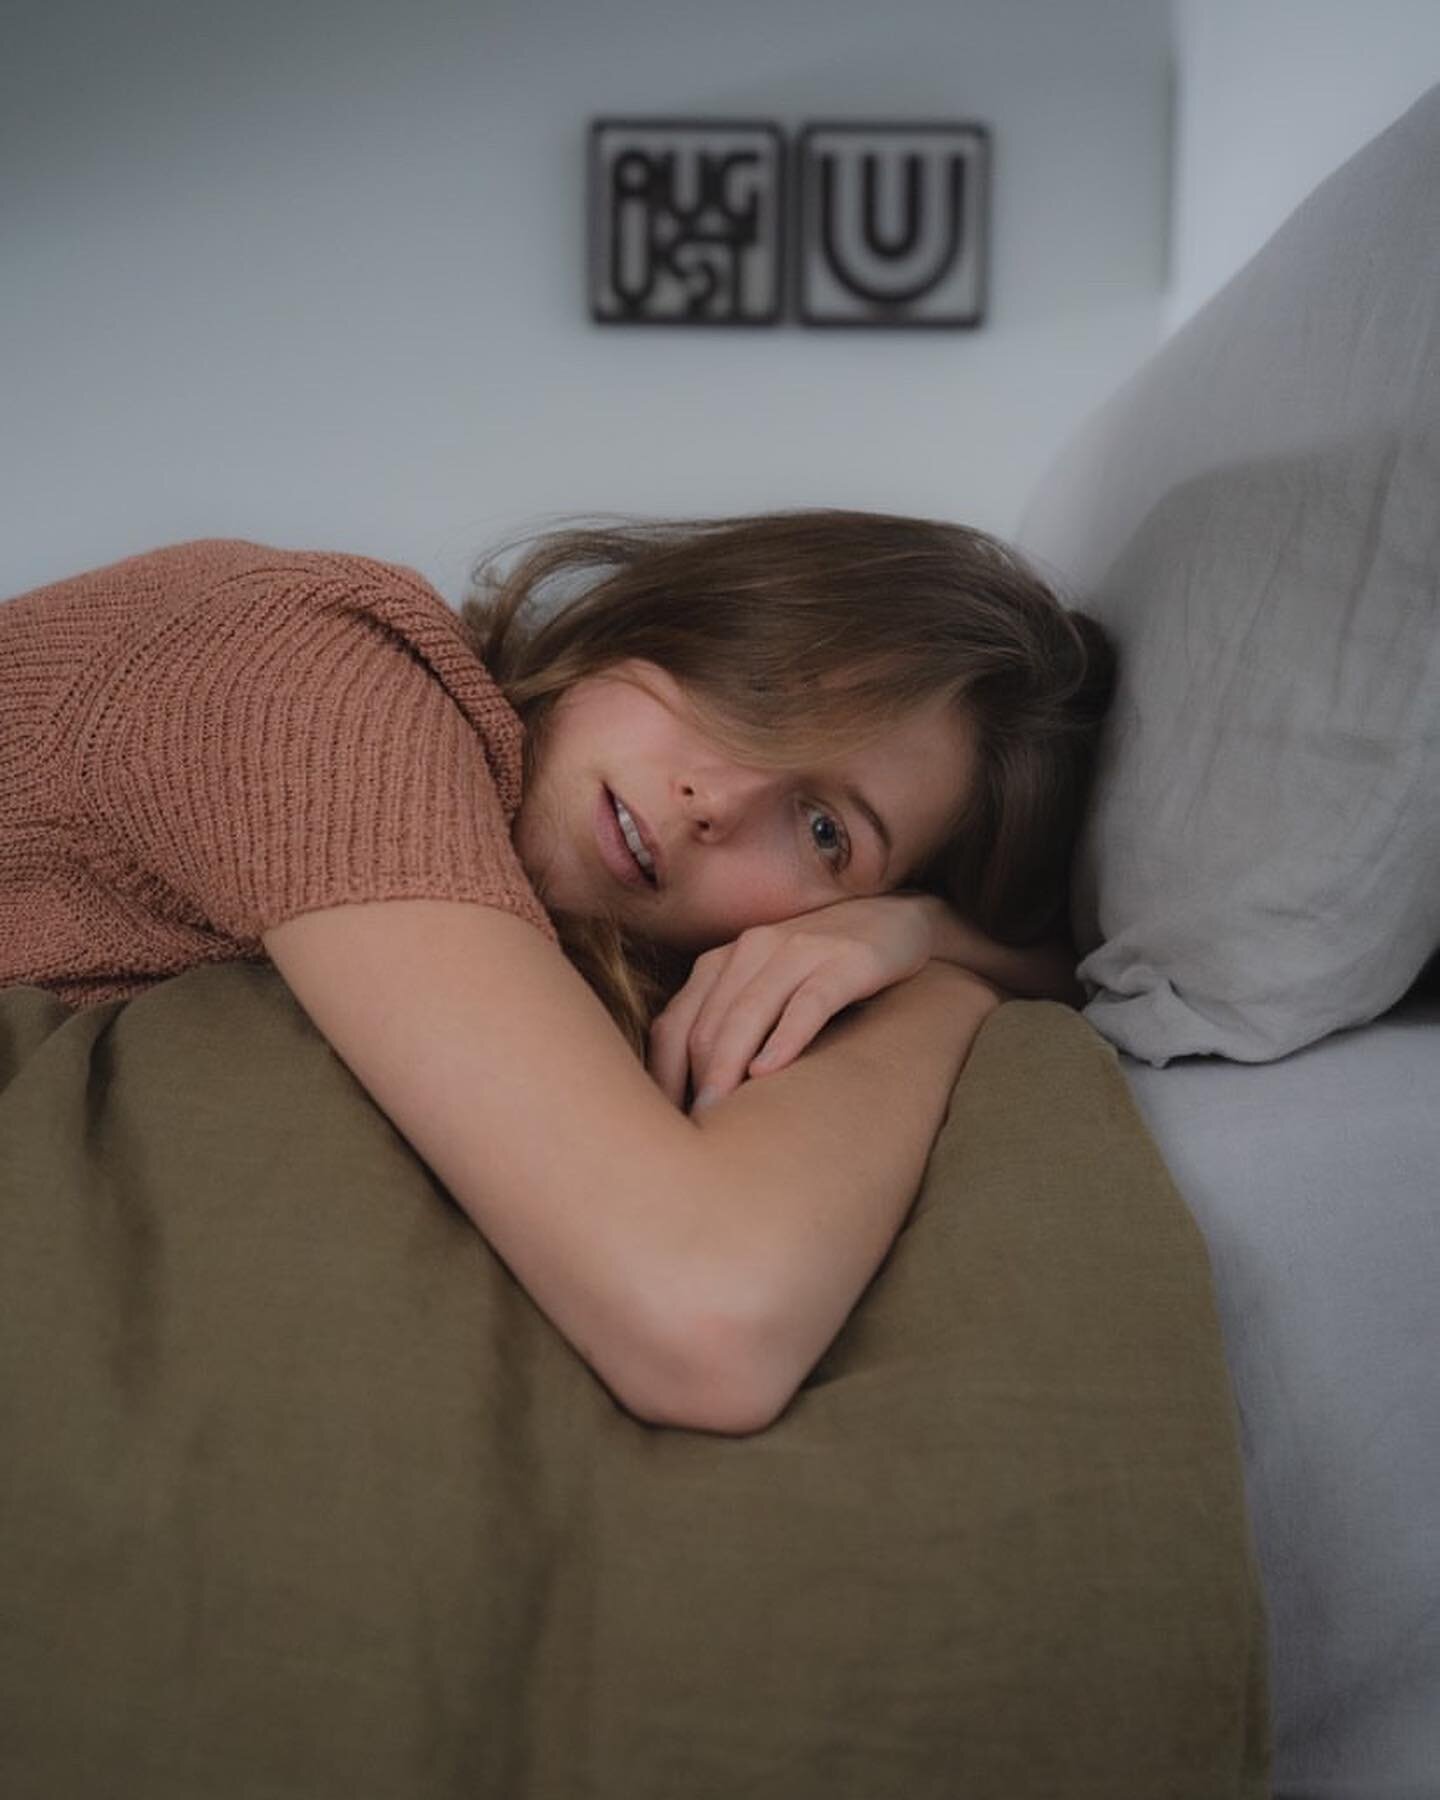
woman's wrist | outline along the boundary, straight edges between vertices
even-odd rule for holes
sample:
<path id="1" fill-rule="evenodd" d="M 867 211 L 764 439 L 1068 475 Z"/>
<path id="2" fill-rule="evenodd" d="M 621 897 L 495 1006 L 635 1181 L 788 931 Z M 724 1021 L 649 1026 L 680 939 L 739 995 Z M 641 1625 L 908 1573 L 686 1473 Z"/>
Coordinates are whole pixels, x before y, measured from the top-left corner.
<path id="1" fill-rule="evenodd" d="M 1074 974 L 1074 958 L 1068 946 L 1057 940 L 1026 947 L 1005 946 L 972 926 L 941 897 L 930 893 L 912 896 L 930 928 L 931 960 L 965 970 L 1013 997 L 1055 999 L 1076 1007 L 1084 1004 L 1086 994 Z"/>
<path id="2" fill-rule="evenodd" d="M 1004 1001 L 1006 995 L 998 986 L 964 965 L 937 957 L 930 960 L 914 979 L 926 985 L 928 989 L 944 997 L 947 1004 L 953 1008 L 958 1002 L 967 1009 L 972 1009 L 983 1017 Z"/>

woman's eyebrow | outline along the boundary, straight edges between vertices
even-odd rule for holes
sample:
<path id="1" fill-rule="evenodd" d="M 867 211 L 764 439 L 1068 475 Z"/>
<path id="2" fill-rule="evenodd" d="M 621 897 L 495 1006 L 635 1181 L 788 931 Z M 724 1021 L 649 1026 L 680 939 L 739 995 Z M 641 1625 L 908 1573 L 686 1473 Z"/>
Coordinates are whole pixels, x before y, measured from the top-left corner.
<path id="1" fill-rule="evenodd" d="M 893 849 L 893 841 L 883 818 L 859 789 L 850 784 L 843 784 L 841 790 L 842 794 L 867 821 L 881 844 L 884 855 L 884 865 L 882 869 L 882 878 L 887 874 Z"/>

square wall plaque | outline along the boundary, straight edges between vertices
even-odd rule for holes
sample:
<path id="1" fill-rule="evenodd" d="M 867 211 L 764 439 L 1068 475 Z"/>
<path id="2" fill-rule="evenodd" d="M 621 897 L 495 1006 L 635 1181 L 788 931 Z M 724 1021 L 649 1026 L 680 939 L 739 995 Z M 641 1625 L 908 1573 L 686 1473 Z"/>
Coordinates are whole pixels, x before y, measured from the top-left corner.
<path id="1" fill-rule="evenodd" d="M 799 139 L 796 209 L 799 229 L 797 288 L 799 318 L 808 325 L 894 327 L 975 327 L 984 319 L 988 253 L 990 134 L 986 127 L 973 124 L 848 124 L 836 122 L 807 125 Z"/>
<path id="2" fill-rule="evenodd" d="M 774 124 L 739 121 L 610 120 L 594 121 L 590 134 L 590 306 L 596 322 L 632 324 L 769 325 L 779 317 L 783 282 L 784 148 L 781 132 Z"/>

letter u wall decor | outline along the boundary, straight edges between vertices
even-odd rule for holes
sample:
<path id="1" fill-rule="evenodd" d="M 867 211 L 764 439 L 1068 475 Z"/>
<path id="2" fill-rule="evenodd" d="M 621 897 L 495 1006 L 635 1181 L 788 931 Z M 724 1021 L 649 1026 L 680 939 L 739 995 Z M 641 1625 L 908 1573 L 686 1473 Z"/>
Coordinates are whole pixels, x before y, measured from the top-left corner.
<path id="1" fill-rule="evenodd" d="M 606 118 L 592 123 L 589 141 L 589 314 L 602 325 L 772 326 L 790 318 L 808 327 L 976 328 L 985 321 L 992 133 L 978 123 L 809 123 L 790 146 L 779 126 L 770 122 Z"/>

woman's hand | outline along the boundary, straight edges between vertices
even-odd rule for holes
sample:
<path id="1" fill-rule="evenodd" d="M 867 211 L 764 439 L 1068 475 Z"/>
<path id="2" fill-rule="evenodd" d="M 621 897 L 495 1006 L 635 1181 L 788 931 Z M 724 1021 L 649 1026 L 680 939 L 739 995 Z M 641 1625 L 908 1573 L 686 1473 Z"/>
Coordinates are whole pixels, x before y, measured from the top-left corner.
<path id="1" fill-rule="evenodd" d="M 849 1006 L 917 973 L 931 959 L 964 968 L 1003 996 L 1057 1000 L 1077 1008 L 1086 1002 L 1070 946 L 1059 939 L 1021 949 L 1000 944 L 966 921 L 944 899 L 929 893 L 905 892 L 843 901 L 785 920 L 748 929 L 732 942 L 701 954 L 688 980 L 651 1026 L 649 1071 L 678 1107 L 684 1108 L 688 1077 L 700 1104 L 724 1097 L 749 1076 L 774 1072 L 795 1059 L 831 1018 Z"/>
<path id="2" fill-rule="evenodd" d="M 845 1008 L 919 972 L 934 954 L 934 912 L 920 895 L 890 895 L 846 900 L 784 920 L 749 928 L 733 941 L 698 956 L 688 981 L 652 1023 L 648 1064 L 652 1076 L 678 1107 L 684 1108 L 688 1076 L 699 1106 L 717 1100 L 737 1088 L 746 1076 L 775 1072 L 796 1058 L 830 1019 Z"/>

